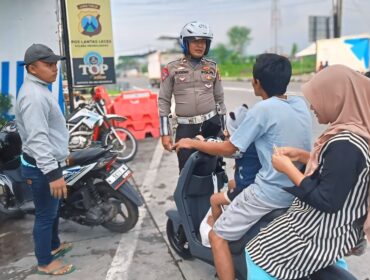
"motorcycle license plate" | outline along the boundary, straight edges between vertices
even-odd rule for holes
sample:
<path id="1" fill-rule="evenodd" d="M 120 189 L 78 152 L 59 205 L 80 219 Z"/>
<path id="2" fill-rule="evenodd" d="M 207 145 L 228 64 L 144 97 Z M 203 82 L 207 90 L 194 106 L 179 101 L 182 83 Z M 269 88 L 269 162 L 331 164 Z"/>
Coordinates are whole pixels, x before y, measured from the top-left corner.
<path id="1" fill-rule="evenodd" d="M 126 164 L 122 164 L 121 166 L 111 172 L 105 180 L 112 188 L 117 189 L 132 175 L 132 172 Z"/>

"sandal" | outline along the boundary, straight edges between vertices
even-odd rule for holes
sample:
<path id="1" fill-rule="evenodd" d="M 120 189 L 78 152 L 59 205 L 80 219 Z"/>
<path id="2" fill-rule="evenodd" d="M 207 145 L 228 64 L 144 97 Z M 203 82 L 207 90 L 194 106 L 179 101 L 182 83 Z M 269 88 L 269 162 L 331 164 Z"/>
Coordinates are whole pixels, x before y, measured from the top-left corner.
<path id="1" fill-rule="evenodd" d="M 40 275 L 50 275 L 57 276 L 64 275 L 72 273 L 76 269 L 74 265 L 70 264 L 67 265 L 63 264 L 57 268 L 50 271 L 44 271 L 37 269 L 37 271 L 36 273 Z"/>
<path id="2" fill-rule="evenodd" d="M 67 253 L 72 250 L 73 246 L 73 244 L 71 243 L 62 242 L 58 249 L 54 250 L 54 254 L 52 250 L 52 255 L 54 260 L 64 256 Z"/>

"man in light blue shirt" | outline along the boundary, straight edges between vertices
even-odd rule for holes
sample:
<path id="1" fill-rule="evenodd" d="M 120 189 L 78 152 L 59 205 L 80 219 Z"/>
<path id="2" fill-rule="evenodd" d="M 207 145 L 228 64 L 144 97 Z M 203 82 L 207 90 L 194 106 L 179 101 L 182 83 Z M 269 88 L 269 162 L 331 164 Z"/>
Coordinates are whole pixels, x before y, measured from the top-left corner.
<path id="1" fill-rule="evenodd" d="M 32 191 L 35 208 L 35 220 L 33 233 L 35 248 L 35 254 L 38 263 L 37 274 L 60 275 L 69 273 L 74 270 L 74 266 L 61 261 L 56 258 L 71 249 L 73 244 L 60 242 L 58 230 L 59 220 L 59 204 L 61 198 L 67 198 L 67 187 L 63 176 L 62 169 L 66 164 L 66 160 L 69 154 L 68 145 L 69 133 L 66 127 L 66 122 L 57 102 L 48 89 L 48 85 L 55 82 L 58 73 L 57 62 L 65 58 L 55 54 L 49 47 L 42 44 L 33 44 L 25 51 L 24 64 L 27 71 L 27 75 L 18 95 L 15 108 L 16 120 L 22 142 L 21 173 Z"/>
<path id="2" fill-rule="evenodd" d="M 274 54 L 263 54 L 257 57 L 253 70 L 253 77 L 252 84 L 256 96 L 260 96 L 263 100 L 249 110 L 243 122 L 229 141 L 219 143 L 205 142 L 188 139 L 183 139 L 174 145 L 177 151 L 182 148 L 196 149 L 209 154 L 227 156 L 231 155 L 237 151 L 245 152 L 251 143 L 255 143 L 256 149 L 262 166 L 257 175 L 254 183 L 247 188 L 235 198 L 226 210 L 215 223 L 209 235 L 214 261 L 219 279 L 235 279 L 232 259 L 227 241 L 238 240 L 263 216 L 275 209 L 289 207 L 293 200 L 293 196 L 283 190 L 283 187 L 290 187 L 294 185 L 285 175 L 278 172 L 274 169 L 271 162 L 274 146 L 291 146 L 311 151 L 311 135 L 312 125 L 311 116 L 304 100 L 299 97 L 287 97 L 285 93 L 291 77 L 291 64 L 287 58 Z"/>
<path id="3" fill-rule="evenodd" d="M 293 186 L 293 184 L 286 175 L 278 172 L 272 166 L 271 161 L 274 145 L 278 147 L 285 146 L 292 146 L 309 151 L 311 147 L 311 116 L 308 110 L 305 102 L 302 98 L 290 96 L 285 99 L 274 96 L 258 103 L 248 111 L 246 118 L 236 132 L 231 137 L 230 141 L 239 151 L 245 152 L 249 145 L 254 142 L 262 167 L 256 175 L 255 183 L 251 185 L 254 190 L 256 196 L 263 200 L 272 204 L 277 208 L 282 208 L 289 207 L 293 199 L 292 195 L 281 188 L 286 187 Z"/>

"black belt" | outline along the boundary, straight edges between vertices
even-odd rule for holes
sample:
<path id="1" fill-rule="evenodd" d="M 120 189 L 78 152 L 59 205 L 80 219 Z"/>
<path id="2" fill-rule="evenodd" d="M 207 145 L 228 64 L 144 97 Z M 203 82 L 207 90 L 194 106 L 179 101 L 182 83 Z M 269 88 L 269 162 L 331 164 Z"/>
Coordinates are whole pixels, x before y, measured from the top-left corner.
<path id="1" fill-rule="evenodd" d="M 23 159 L 28 163 L 32 165 L 36 166 L 36 160 L 34 158 L 23 152 Z"/>
<path id="2" fill-rule="evenodd" d="M 32 165 L 37 166 L 36 164 L 36 160 L 32 157 L 27 154 L 28 153 L 23 152 L 23 159 L 28 163 Z M 65 167 L 67 165 L 66 162 L 67 161 L 62 161 L 64 162 L 58 162 L 58 166 L 61 167 Z"/>

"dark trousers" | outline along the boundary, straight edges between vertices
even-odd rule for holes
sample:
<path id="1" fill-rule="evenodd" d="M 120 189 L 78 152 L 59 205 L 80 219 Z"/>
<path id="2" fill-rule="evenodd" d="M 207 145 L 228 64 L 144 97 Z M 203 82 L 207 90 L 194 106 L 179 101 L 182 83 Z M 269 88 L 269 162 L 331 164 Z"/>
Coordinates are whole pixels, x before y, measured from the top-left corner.
<path id="1" fill-rule="evenodd" d="M 202 135 L 206 138 L 212 136 L 218 136 L 222 133 L 221 128 L 221 124 L 220 117 L 217 115 L 206 121 L 201 124 L 179 124 L 176 130 L 176 134 L 175 141 L 177 141 L 183 138 L 193 138 L 197 135 Z M 177 154 L 180 173 L 183 168 L 187 160 L 196 150 L 192 149 L 181 149 Z"/>
<path id="2" fill-rule="evenodd" d="M 22 176 L 29 184 L 32 190 L 33 200 L 35 207 L 35 218 L 33 234 L 35 249 L 35 253 L 39 266 L 45 266 L 52 262 L 53 258 L 50 252 L 60 247 L 60 240 L 58 235 L 59 215 L 59 200 L 51 196 L 49 184 L 45 175 L 37 168 L 22 166 Z"/>

